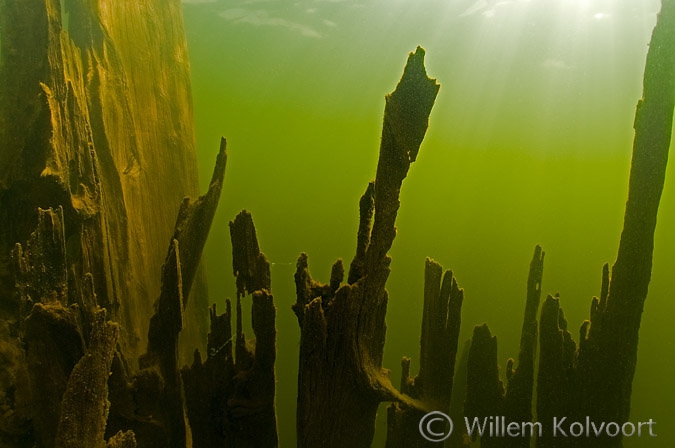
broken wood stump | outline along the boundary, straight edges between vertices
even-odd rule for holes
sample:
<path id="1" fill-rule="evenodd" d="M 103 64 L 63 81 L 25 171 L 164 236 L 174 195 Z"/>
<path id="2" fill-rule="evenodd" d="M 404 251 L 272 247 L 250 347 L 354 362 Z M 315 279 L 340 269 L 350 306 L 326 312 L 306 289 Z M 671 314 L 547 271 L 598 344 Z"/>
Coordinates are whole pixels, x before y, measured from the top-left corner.
<path id="1" fill-rule="evenodd" d="M 222 188 L 227 159 L 226 140 L 222 139 L 208 192 L 193 201 L 188 198 L 184 199 L 177 217 L 174 233 L 162 271 L 162 289 L 155 305 L 156 311 L 150 320 L 147 352 L 138 360 L 141 370 L 137 376 L 146 379 L 139 384 L 146 384 L 152 391 L 153 402 L 143 404 L 152 412 L 147 416 L 157 421 L 167 437 L 166 444 L 167 448 L 183 448 L 187 445 L 183 396 L 183 387 L 179 370 L 178 338 L 183 326 L 183 314 L 193 281 L 216 209 Z"/>
<path id="2" fill-rule="evenodd" d="M 425 439 L 420 432 L 420 422 L 427 412 L 438 411 L 449 414 L 453 390 L 453 381 L 461 320 L 461 311 L 464 295 L 451 271 L 443 271 L 442 265 L 427 257 L 425 267 L 424 298 L 420 350 L 420 371 L 416 377 L 410 377 L 410 358 L 403 358 L 402 365 L 403 369 L 400 392 L 420 401 L 424 405 L 424 410 L 409 407 L 402 403 L 394 402 L 388 406 L 387 423 L 388 428 L 386 448 L 425 447 L 436 447 L 440 441 Z M 448 434 L 449 428 L 435 428 L 438 433 Z"/>
<path id="3" fill-rule="evenodd" d="M 234 273 L 237 287 L 236 322 L 235 335 L 232 331 L 232 309 L 230 299 L 226 300 L 226 311 L 221 315 L 217 314 L 215 304 L 210 308 L 211 326 L 204 362 L 200 350 L 195 351 L 193 365 L 182 369 L 185 390 L 187 414 L 191 427 L 194 446 L 244 448 L 276 448 L 278 443 L 275 408 L 276 310 L 271 292 L 271 282 L 269 262 L 260 250 L 251 214 L 243 210 L 230 224 Z M 248 296 L 252 298 L 251 317 L 255 339 L 247 340 L 243 331 L 243 310 L 242 301 Z"/>
<path id="4" fill-rule="evenodd" d="M 401 79 L 394 92 L 386 96 L 382 138 L 375 182 L 369 185 L 360 203 L 360 222 L 356 254 L 352 262 L 347 284 L 343 284 L 344 270 L 340 260 L 334 264 L 329 284 L 323 285 L 313 280 L 309 272 L 306 253 L 299 257 L 296 270 L 297 301 L 293 307 L 301 327 L 301 339 L 298 387 L 297 430 L 298 448 L 333 447 L 370 447 L 373 438 L 377 408 L 381 401 L 400 400 L 414 407 L 415 401 L 395 389 L 381 363 L 385 340 L 385 317 L 388 298 L 385 286 L 389 273 L 390 258 L 387 254 L 396 235 L 395 221 L 399 206 L 400 189 L 411 163 L 415 161 L 428 125 L 428 118 L 439 88 L 438 84 L 427 76 L 424 66 L 424 50 L 419 47 L 409 57 Z"/>
<path id="5" fill-rule="evenodd" d="M 491 334 L 487 324 L 475 326 L 467 361 L 467 385 L 464 412 L 470 437 L 474 440 L 480 439 L 481 447 L 517 447 L 528 448 L 532 440 L 537 434 L 526 431 L 529 427 L 514 436 L 506 436 L 500 432 L 502 427 L 507 427 L 510 422 L 528 423 L 533 421 L 533 397 L 538 336 L 538 326 L 537 317 L 541 296 L 544 254 L 540 246 L 536 245 L 529 269 L 526 291 L 526 302 L 521 334 L 517 369 L 513 359 L 508 359 L 506 373 L 507 385 L 500 379 L 498 361 L 497 338 Z M 479 428 L 484 428 L 484 434 L 479 434 Z M 490 429 L 494 427 L 499 429 L 495 432 Z M 545 344 L 542 339 L 542 351 Z"/>

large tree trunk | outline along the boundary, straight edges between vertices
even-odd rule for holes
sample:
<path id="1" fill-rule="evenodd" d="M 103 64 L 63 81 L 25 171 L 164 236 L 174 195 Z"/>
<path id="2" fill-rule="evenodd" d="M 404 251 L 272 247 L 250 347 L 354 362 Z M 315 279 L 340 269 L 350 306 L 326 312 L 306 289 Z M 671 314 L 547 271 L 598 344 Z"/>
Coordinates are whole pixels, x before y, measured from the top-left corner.
<path id="1" fill-rule="evenodd" d="M 86 272 L 93 275 L 98 302 L 109 309 L 109 317 L 120 322 L 120 343 L 125 354 L 135 358 L 144 351 L 154 302 L 160 292 L 160 273 L 166 249 L 183 196 L 198 196 L 198 187 L 187 48 L 183 32 L 181 5 L 178 0 L 98 1 L 73 0 L 68 2 L 71 30 L 63 30 L 62 7 L 58 0 L 3 0 L 0 17 L 2 52 L 0 111 L 0 219 L 2 223 L 0 261 L 6 266 L 10 250 L 16 242 L 25 242 L 37 224 L 37 208 L 63 208 L 71 295 L 76 293 Z M 206 337 L 205 297 L 188 309 L 189 332 Z M 3 268 L 0 292 L 7 319 L 18 319 L 12 281 Z M 200 279 L 194 289 L 204 292 L 204 282 Z"/>
<path id="2" fill-rule="evenodd" d="M 664 0 L 652 35 L 645 67 L 642 99 L 638 103 L 634 123 L 635 133 L 628 195 L 619 249 L 608 283 L 605 276 L 601 300 L 593 299 L 590 324 L 583 327 L 578 359 L 578 404 L 575 415 L 578 419 L 589 415 L 595 421 L 625 422 L 629 420 L 632 386 L 637 360 L 639 331 L 643 308 L 650 283 L 655 230 L 660 199 L 663 190 L 672 130 L 675 104 L 675 0 Z M 588 441 L 586 445 L 596 447 L 622 447 L 621 437 L 605 437 L 599 440 Z"/>
<path id="3" fill-rule="evenodd" d="M 149 424 L 161 431 L 176 433 L 169 439 L 184 439 L 177 352 L 185 358 L 206 339 L 207 302 L 204 277 L 197 265 L 222 183 L 223 163 L 214 190 L 207 198 L 206 217 L 183 201 L 184 196 L 197 196 L 198 188 L 188 61 L 180 0 L 68 0 L 67 12 L 58 0 L 2 0 L 0 7 L 1 52 L 0 87 L 0 325 L 4 339 L 0 349 L 7 359 L 0 387 L 0 403 L 6 411 L 0 418 L 0 443 L 4 446 L 69 446 L 83 434 L 60 414 L 87 416 L 103 425 L 90 428 L 82 443 L 103 443 L 104 416 L 85 412 L 68 391 L 83 389 L 82 382 L 91 381 L 91 387 L 107 404 L 109 395 L 94 372 L 112 372 L 108 432 L 117 428 L 138 429 L 144 406 L 132 406 L 132 391 L 143 402 L 143 374 L 138 378 L 140 354 L 150 353 L 145 366 L 157 366 L 166 385 L 164 421 Z M 179 326 L 160 349 L 152 338 L 150 323 L 158 296 L 160 309 L 176 297 L 180 293 Z M 104 307 L 106 320 L 117 322 L 114 338 L 98 320 Z M 162 290 L 162 265 L 166 262 L 183 271 L 165 276 Z M 120 434 L 113 443 L 127 447 L 133 436 Z M 180 210 L 179 227 L 192 227 L 198 237 L 174 228 Z M 93 359 L 80 367 L 79 358 L 87 352 Z M 71 27 L 65 31 L 62 17 L 69 14 Z M 167 245 L 172 241 L 173 255 L 166 258 Z"/>

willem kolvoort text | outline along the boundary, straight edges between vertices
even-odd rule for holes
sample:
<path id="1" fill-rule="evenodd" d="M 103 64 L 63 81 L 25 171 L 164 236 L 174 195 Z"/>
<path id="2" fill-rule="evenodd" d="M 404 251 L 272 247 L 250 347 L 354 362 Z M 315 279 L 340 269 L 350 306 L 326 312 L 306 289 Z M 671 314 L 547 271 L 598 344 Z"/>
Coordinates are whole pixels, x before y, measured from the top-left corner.
<path id="1" fill-rule="evenodd" d="M 472 419 L 464 417 L 468 436 L 507 437 L 528 437 L 536 436 L 541 437 L 546 429 L 546 434 L 555 437 L 575 437 L 582 438 L 603 437 L 607 436 L 612 437 L 640 437 L 645 436 L 656 437 L 657 435 L 654 430 L 655 423 L 652 418 L 647 421 L 618 423 L 614 422 L 594 422 L 588 416 L 582 421 L 571 421 L 566 417 L 554 417 L 549 428 L 545 428 L 542 422 L 508 422 L 504 416 L 491 416 L 482 418 L 476 417 Z"/>

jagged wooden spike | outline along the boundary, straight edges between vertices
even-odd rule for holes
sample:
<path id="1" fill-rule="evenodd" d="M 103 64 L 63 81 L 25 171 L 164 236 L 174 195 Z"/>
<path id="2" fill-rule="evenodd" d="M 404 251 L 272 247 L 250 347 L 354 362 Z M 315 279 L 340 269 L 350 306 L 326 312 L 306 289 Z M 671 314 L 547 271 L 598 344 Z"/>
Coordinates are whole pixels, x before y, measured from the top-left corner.
<path id="1" fill-rule="evenodd" d="M 535 248 L 530 265 L 527 283 L 527 293 L 526 304 L 521 334 L 517 368 L 512 371 L 511 366 L 507 367 L 507 374 L 508 382 L 504 405 L 505 409 L 505 417 L 511 422 L 529 422 L 533 420 L 532 401 L 536 374 L 535 369 L 538 338 L 538 322 L 537 318 L 540 304 L 544 261 L 545 254 L 538 244 Z M 510 437 L 504 440 L 504 447 L 514 447 L 530 448 L 530 435 L 528 431 L 521 437 Z"/>
<path id="2" fill-rule="evenodd" d="M 451 271 L 443 271 L 443 266 L 427 257 L 425 267 L 424 300 L 420 349 L 420 372 L 414 379 L 409 377 L 410 359 L 404 357 L 402 365 L 403 369 L 401 391 L 424 404 L 424 411 L 395 402 L 388 407 L 388 417 L 387 448 L 436 446 L 436 442 L 432 442 L 423 438 L 419 431 L 419 422 L 426 412 L 433 411 L 449 412 L 453 391 L 453 381 L 461 320 L 461 308 L 463 301 L 463 291 L 459 288 Z"/>
<path id="3" fill-rule="evenodd" d="M 182 372 L 185 388 L 187 414 L 190 422 L 194 446 L 214 446 L 238 448 L 275 448 L 278 444 L 275 407 L 276 311 L 272 294 L 269 262 L 260 250 L 252 217 L 249 212 L 243 211 L 229 224 L 233 250 L 233 264 L 237 287 L 235 333 L 232 332 L 232 309 L 230 301 L 226 300 L 226 313 L 217 316 L 215 305 L 211 307 L 211 330 L 208 337 L 208 351 L 206 360 L 202 362 L 201 354 L 196 350 L 192 367 L 183 367 Z M 255 339 L 247 341 L 243 329 L 244 304 L 248 303 L 247 293 L 252 296 L 251 317 Z"/>
<path id="4" fill-rule="evenodd" d="M 390 260 L 387 254 L 396 234 L 395 221 L 399 206 L 400 188 L 411 164 L 416 158 L 427 128 L 429 115 L 440 86 L 427 76 L 424 66 L 424 50 L 418 47 L 409 57 L 402 77 L 394 92 L 386 97 L 381 146 L 375 182 L 369 185 L 360 202 L 360 219 L 356 253 L 350 267 L 347 284 L 335 289 L 336 281 L 324 286 L 312 280 L 307 267 L 307 255 L 301 254 L 295 271 L 297 301 L 293 307 L 301 327 L 300 368 L 298 394 L 297 427 L 299 448 L 369 447 L 373 439 L 375 418 L 379 401 L 397 400 L 421 410 L 422 404 L 396 390 L 382 366 L 385 332 L 385 317 L 388 298 L 385 286 L 389 273 Z"/>

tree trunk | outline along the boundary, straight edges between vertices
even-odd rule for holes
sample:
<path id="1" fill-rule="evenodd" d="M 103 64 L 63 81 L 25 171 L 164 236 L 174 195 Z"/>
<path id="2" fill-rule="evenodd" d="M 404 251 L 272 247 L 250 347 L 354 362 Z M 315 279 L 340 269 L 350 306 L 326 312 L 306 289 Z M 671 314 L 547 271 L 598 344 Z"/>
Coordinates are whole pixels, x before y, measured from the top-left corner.
<path id="1" fill-rule="evenodd" d="M 424 403 L 424 411 L 395 402 L 388 406 L 388 428 L 386 448 L 424 447 L 437 447 L 439 442 L 445 439 L 449 427 L 443 427 L 441 422 L 433 431 L 441 436 L 424 438 L 420 432 L 420 422 L 427 412 L 438 411 L 448 414 L 453 393 L 453 381 L 461 320 L 461 308 L 464 297 L 451 271 L 444 271 L 441 265 L 428 258 L 425 267 L 424 306 L 421 335 L 420 362 L 420 374 L 412 379 L 409 375 L 410 359 L 405 357 L 402 362 L 403 370 L 400 392 Z M 460 431 L 459 422 L 456 430 Z"/>
<path id="2" fill-rule="evenodd" d="M 222 183 L 223 163 L 204 207 L 183 202 L 184 196 L 198 196 L 198 185 L 187 52 L 180 0 L 68 1 L 71 29 L 64 30 L 62 2 L 55 0 L 2 0 L 0 7 L 1 80 L 0 93 L 0 287 L 0 327 L 3 331 L 2 353 L 8 360 L 0 387 L 0 405 L 7 410 L 0 418 L 0 444 L 4 446 L 75 446 L 70 442 L 81 439 L 86 446 L 97 446 L 120 429 L 139 430 L 138 442 L 185 445 L 178 355 L 185 357 L 206 338 L 206 283 L 198 263 Z M 99 307 L 105 309 L 106 321 L 118 322 L 116 336 L 99 337 L 101 330 Z M 74 390 L 91 390 L 98 401 L 87 404 L 92 412 L 68 392 Z M 158 421 L 140 416 L 154 398 L 162 403 Z M 110 439 L 111 446 L 131 446 L 137 437 L 124 432 Z M 160 396 L 153 396 L 149 378 L 161 378 L 164 386 Z M 72 419 L 92 418 L 86 436 Z M 169 309 L 170 318 L 151 319 L 160 296 L 158 316 Z M 146 352 L 144 371 L 139 370 L 139 356 Z M 107 426 L 102 412 L 108 415 L 108 398 L 111 402 Z M 170 256 L 166 258 L 167 243 L 171 242 Z M 105 371 L 105 382 L 96 374 Z M 169 339 L 153 340 L 154 334 Z M 181 297 L 178 307 L 170 304 Z M 162 267 L 166 260 L 163 284 Z"/>
<path id="3" fill-rule="evenodd" d="M 427 128 L 429 115 L 439 88 L 435 81 L 428 78 L 423 64 L 424 50 L 419 48 L 409 56 L 402 78 L 395 91 L 386 97 L 381 147 L 375 183 L 369 186 L 361 201 L 361 214 L 356 255 L 352 262 L 347 284 L 342 284 L 344 273 L 341 260 L 334 264 L 330 284 L 322 285 L 312 280 L 308 269 L 307 256 L 303 253 L 298 260 L 296 275 L 297 301 L 293 307 L 301 327 L 301 337 L 297 416 L 298 446 L 303 448 L 328 447 L 370 447 L 373 437 L 377 407 L 384 400 L 414 401 L 396 391 L 381 364 L 385 339 L 385 317 L 387 302 L 386 281 L 388 277 L 390 259 L 387 254 L 395 237 L 395 221 L 398 209 L 401 184 L 417 154 Z"/>
<path id="4" fill-rule="evenodd" d="M 185 383 L 187 411 L 195 447 L 246 448 L 275 448 L 278 444 L 275 408 L 276 310 L 271 292 L 270 265 L 265 256 L 260 251 L 253 222 L 250 213 L 243 211 L 230 225 L 233 248 L 233 264 L 238 290 L 237 295 L 235 347 L 236 360 L 233 355 L 232 312 L 229 298 L 226 303 L 226 313 L 217 316 L 215 305 L 211 308 L 211 331 L 209 335 L 206 359 L 203 363 L 201 353 L 196 349 L 192 366 L 183 368 L 182 373 Z M 242 300 L 249 293 L 252 298 L 251 315 L 255 339 L 247 341 L 242 329 Z"/>

